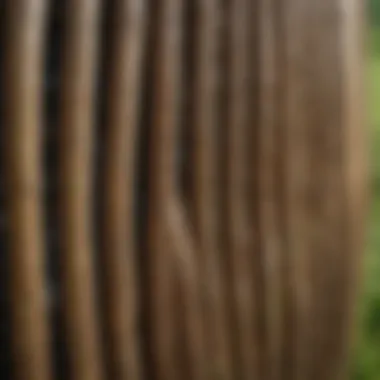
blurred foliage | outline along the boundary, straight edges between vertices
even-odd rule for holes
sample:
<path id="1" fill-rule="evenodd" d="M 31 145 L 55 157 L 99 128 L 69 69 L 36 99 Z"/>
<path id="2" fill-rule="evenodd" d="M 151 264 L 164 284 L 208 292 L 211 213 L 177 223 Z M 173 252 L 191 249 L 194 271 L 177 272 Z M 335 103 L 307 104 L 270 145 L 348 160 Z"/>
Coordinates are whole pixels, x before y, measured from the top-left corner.
<path id="1" fill-rule="evenodd" d="M 368 62 L 369 68 L 368 72 L 369 104 L 370 115 L 372 166 L 372 200 L 370 212 L 370 222 L 369 241 L 366 262 L 365 281 L 360 311 L 360 332 L 353 362 L 352 380 L 380 380 L 380 105 L 380 0 L 369 0 L 369 7 L 371 26 L 371 49 Z"/>
<path id="2" fill-rule="evenodd" d="M 370 0 L 369 3 L 369 13 L 371 21 L 374 25 L 380 26 L 380 1 L 378 0 Z"/>

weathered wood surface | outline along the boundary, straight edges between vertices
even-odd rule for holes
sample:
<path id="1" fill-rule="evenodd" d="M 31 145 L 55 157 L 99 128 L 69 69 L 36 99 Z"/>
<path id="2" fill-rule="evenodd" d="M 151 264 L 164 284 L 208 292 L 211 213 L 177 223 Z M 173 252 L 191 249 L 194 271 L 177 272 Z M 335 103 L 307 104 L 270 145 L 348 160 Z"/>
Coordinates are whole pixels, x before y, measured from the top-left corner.
<path id="1" fill-rule="evenodd" d="M 143 365 L 141 357 L 141 344 L 138 332 L 138 309 L 139 297 L 136 268 L 135 220 L 133 206 L 136 188 L 134 181 L 136 173 L 136 158 L 139 117 L 142 87 L 143 57 L 147 23 L 146 18 L 147 5 L 145 1 L 116 1 L 109 5 L 109 23 L 110 27 L 105 70 L 106 85 L 104 135 L 104 159 L 101 165 L 101 223 L 100 227 L 101 243 L 101 264 L 104 282 L 104 299 L 105 330 L 109 338 L 108 348 L 109 374 L 110 378 L 138 380 L 143 379 Z"/>
<path id="2" fill-rule="evenodd" d="M 5 189 L 5 210 L 7 217 L 7 247 L 9 251 L 9 286 L 12 327 L 12 355 L 14 367 L 14 376 L 21 379 L 36 378 L 43 380 L 51 379 L 47 306 L 47 282 L 43 273 L 45 255 L 43 211 L 42 136 L 43 131 L 42 96 L 42 73 L 47 15 L 47 5 L 44 0 L 20 1 L 4 10 L 7 24 L 4 30 L 3 55 L 4 62 L 2 82 L 4 95 L 2 97 L 4 103 L 3 112 L 2 138 L 7 141 L 3 146 L 4 152 L 4 176 L 2 183 Z"/>
<path id="3" fill-rule="evenodd" d="M 0 92 L 2 105 L 0 117 L 1 151 L 0 192 L 5 195 L 0 209 L 5 221 L 0 240 L 1 262 L 7 263 L 7 283 L 1 281 L 1 302 L 10 321 L 10 343 L 0 334 L 1 347 L 9 351 L 13 374 L 7 378 L 48 380 L 56 379 L 95 380 L 217 380 L 334 380 L 345 377 L 365 228 L 367 172 L 365 120 L 363 116 L 363 53 L 364 6 L 356 0 L 159 0 L 70 0 L 65 2 L 40 0 L 5 0 L 1 3 Z"/>

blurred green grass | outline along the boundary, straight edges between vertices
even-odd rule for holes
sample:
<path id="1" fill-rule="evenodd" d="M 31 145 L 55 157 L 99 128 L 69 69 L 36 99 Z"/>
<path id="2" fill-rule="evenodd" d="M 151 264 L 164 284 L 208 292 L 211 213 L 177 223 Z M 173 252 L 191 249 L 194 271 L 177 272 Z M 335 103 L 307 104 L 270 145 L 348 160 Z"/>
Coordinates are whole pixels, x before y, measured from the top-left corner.
<path id="1" fill-rule="evenodd" d="M 371 50 L 369 60 L 369 65 L 368 76 L 370 123 L 371 162 L 372 198 L 370 212 L 370 220 L 368 242 L 368 251 L 366 252 L 364 293 L 361 300 L 360 319 L 360 329 L 359 340 L 356 349 L 353 364 L 352 380 L 380 380 L 380 27 L 374 27 L 371 34 Z"/>

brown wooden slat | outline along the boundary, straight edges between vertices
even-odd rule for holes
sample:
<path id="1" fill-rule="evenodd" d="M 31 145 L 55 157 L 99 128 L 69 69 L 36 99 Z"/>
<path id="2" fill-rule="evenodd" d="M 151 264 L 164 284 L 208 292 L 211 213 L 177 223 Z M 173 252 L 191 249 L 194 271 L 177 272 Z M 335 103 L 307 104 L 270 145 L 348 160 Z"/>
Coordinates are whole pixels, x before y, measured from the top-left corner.
<path id="1" fill-rule="evenodd" d="M 104 273 L 105 289 L 104 295 L 105 299 L 106 335 L 110 364 L 109 375 L 112 379 L 137 380 L 143 378 L 140 354 L 141 337 L 138 330 L 137 310 L 140 296 L 136 283 L 137 268 L 136 261 L 134 200 L 136 156 L 142 75 L 142 63 L 145 35 L 146 5 L 144 0 L 118 0 L 113 3 L 111 22 L 112 29 L 107 43 L 111 44 L 109 63 L 106 68 L 107 85 L 104 163 L 102 173 L 102 184 L 104 197 L 102 201 L 102 269 Z"/>
<path id="2" fill-rule="evenodd" d="M 253 289 L 251 251 L 252 245 L 248 209 L 248 156 L 247 147 L 249 105 L 248 101 L 249 85 L 248 81 L 249 73 L 248 68 L 249 56 L 248 52 L 249 30 L 249 2 L 244 0 L 229 1 L 227 25 L 228 29 L 228 100 L 226 144 L 226 187 L 226 197 L 225 202 L 227 210 L 224 221 L 227 227 L 227 243 L 225 248 L 228 259 L 229 285 L 231 290 L 229 305 L 233 314 L 233 333 L 235 337 L 235 343 L 233 347 L 237 356 L 237 371 L 236 376 L 246 380 L 255 378 L 257 369 L 256 356 L 253 341 L 255 320 L 254 322 L 252 291 Z"/>
<path id="3" fill-rule="evenodd" d="M 225 289 L 223 283 L 221 254 L 218 239 L 218 212 L 217 208 L 218 196 L 218 132 L 217 118 L 218 104 L 218 81 L 223 80 L 218 74 L 218 55 L 222 36 L 218 34 L 220 21 L 221 2 L 216 0 L 209 1 L 198 1 L 196 5 L 195 34 L 195 69 L 193 109 L 194 114 L 191 119 L 193 140 L 192 165 L 193 186 L 191 199 L 195 217 L 195 236 L 199 250 L 197 260 L 201 277 L 204 320 L 204 326 L 208 363 L 208 374 L 209 378 L 232 379 L 232 368 L 226 305 L 225 298 Z"/>
<path id="4" fill-rule="evenodd" d="M 42 206 L 42 194 L 43 188 L 41 151 L 42 129 L 42 81 L 44 37 L 46 21 L 46 2 L 42 0 L 20 1 L 7 1 L 6 7 L 5 44 L 4 85 L 5 103 L 4 112 L 6 128 L 5 161 L 6 206 L 8 215 L 8 237 L 9 249 L 12 326 L 13 361 L 15 378 L 22 380 L 33 379 L 47 380 L 51 378 L 48 325 L 46 303 L 47 299 L 46 284 L 44 280 L 44 237 Z"/>
<path id="5" fill-rule="evenodd" d="M 59 196 L 60 238 L 63 298 L 65 319 L 65 333 L 70 362 L 71 377 L 76 380 L 96 380 L 102 378 L 102 366 L 95 300 L 93 256 L 94 252 L 93 239 L 93 168 L 94 112 L 94 98 L 98 34 L 99 2 L 95 0 L 65 1 L 65 14 L 64 43 L 62 53 L 62 69 L 60 76 L 59 166 L 58 170 L 59 182 Z"/>

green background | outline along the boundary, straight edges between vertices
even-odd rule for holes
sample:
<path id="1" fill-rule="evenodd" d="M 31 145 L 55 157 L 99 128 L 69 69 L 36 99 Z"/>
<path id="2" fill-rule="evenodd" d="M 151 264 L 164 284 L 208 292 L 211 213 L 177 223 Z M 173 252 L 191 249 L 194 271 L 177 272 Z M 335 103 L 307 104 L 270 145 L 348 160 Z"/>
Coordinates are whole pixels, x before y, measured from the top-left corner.
<path id="1" fill-rule="evenodd" d="M 380 0 L 369 0 L 370 35 L 368 67 L 368 85 L 370 102 L 369 107 L 370 113 L 371 145 L 372 197 L 370 213 L 370 228 L 368 236 L 368 245 L 366 259 L 366 268 L 364 288 L 360 304 L 360 316 L 359 321 L 360 327 L 358 341 L 356 345 L 352 365 L 352 380 L 380 380 Z"/>

